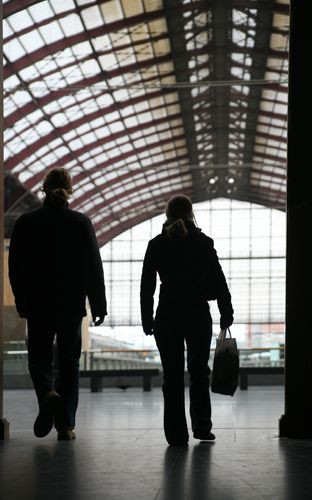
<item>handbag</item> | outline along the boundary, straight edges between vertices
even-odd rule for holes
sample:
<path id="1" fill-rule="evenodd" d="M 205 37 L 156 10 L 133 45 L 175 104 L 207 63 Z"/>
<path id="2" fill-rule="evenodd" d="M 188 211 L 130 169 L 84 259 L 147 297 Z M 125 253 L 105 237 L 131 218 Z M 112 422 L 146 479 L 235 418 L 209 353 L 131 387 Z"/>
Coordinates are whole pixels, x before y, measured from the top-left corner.
<path id="1" fill-rule="evenodd" d="M 235 338 L 232 338 L 230 330 L 228 328 L 229 338 L 226 337 L 227 330 L 221 330 L 219 336 L 216 341 L 216 347 L 213 364 L 211 388 L 211 392 L 233 396 L 238 386 L 239 370 L 239 355 Z"/>

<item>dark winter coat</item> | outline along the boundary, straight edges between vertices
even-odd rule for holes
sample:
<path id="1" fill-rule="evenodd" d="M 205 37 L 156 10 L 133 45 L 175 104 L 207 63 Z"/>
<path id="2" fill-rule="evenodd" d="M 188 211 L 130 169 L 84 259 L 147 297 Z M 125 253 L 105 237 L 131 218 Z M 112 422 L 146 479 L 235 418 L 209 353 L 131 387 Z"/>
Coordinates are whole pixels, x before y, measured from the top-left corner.
<path id="1" fill-rule="evenodd" d="M 151 240 L 148 244 L 143 264 L 141 280 L 141 313 L 143 330 L 147 331 L 153 328 L 153 298 L 156 286 L 156 275 L 159 274 L 161 283 L 160 288 L 159 303 L 157 314 L 171 311 L 182 315 L 191 309 L 210 300 L 217 300 L 221 318 L 232 318 L 233 312 L 230 293 L 211 238 L 207 236 L 191 221 L 186 221 L 189 233 L 185 238 L 177 236 L 168 238 L 164 225 L 163 232 Z"/>
<path id="2" fill-rule="evenodd" d="M 88 296 L 93 317 L 107 314 L 103 268 L 95 233 L 90 219 L 83 214 L 68 208 L 68 204 L 58 207 L 45 202 L 43 206 L 36 210 L 23 214 L 16 222 L 11 238 L 9 253 L 9 275 L 18 313 L 26 317 L 35 316 L 47 316 L 55 318 L 80 318 L 86 315 L 85 301 Z"/>

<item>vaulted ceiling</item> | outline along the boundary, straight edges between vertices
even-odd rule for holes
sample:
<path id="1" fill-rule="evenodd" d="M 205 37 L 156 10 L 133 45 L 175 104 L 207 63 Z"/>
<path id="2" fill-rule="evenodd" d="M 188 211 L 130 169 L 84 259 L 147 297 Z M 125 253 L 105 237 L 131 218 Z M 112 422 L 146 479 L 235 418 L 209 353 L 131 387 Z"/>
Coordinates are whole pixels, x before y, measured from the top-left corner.
<path id="1" fill-rule="evenodd" d="M 51 167 L 64 166 L 73 175 L 75 192 L 70 207 L 84 212 L 92 218 L 101 245 L 126 229 L 163 211 L 165 202 L 171 195 L 183 192 L 196 202 L 222 196 L 253 202 L 283 210 L 285 206 L 286 174 L 289 0 L 254 0 L 9 0 L 4 3 L 4 94 L 6 233 L 10 234 L 13 222 L 23 211 L 40 205 L 42 178 Z"/>

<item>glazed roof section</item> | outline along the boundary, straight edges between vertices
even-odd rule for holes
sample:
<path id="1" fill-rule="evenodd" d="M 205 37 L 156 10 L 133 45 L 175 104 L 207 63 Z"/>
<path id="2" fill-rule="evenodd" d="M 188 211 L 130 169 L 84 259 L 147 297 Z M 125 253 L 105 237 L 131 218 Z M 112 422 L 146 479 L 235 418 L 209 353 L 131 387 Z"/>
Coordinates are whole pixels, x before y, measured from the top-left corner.
<path id="1" fill-rule="evenodd" d="M 5 168 L 37 197 L 46 171 L 55 166 L 66 166 L 74 178 L 75 193 L 70 206 L 91 215 L 101 245 L 127 228 L 162 211 L 166 200 L 173 194 L 183 192 L 197 201 L 223 195 L 283 208 L 285 203 L 288 19 L 288 6 L 286 2 L 234 0 L 227 2 L 200 0 L 115 0 L 111 1 L 79 0 L 9 1 L 4 3 Z M 13 214 L 18 212 L 16 202 L 11 209 Z"/>

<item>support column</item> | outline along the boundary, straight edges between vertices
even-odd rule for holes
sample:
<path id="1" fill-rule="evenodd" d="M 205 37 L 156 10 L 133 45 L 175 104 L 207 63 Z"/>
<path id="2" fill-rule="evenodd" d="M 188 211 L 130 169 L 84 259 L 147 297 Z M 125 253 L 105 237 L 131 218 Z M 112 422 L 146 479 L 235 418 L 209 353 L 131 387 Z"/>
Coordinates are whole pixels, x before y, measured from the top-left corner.
<path id="1" fill-rule="evenodd" d="M 311 243 L 312 223 L 312 167 L 311 154 L 312 150 L 311 129 L 312 116 L 311 109 L 311 84 L 309 63 L 311 56 L 311 5 L 309 0 L 295 1 L 291 1 L 290 32 L 289 102 L 288 119 L 287 215 L 286 285 L 286 330 L 285 353 L 285 412 L 280 421 L 280 437 L 307 439 L 312 438 L 312 247 Z"/>
<path id="2" fill-rule="evenodd" d="M 2 67 L 1 65 L 0 84 L 1 95 L 0 102 L 1 100 L 0 109 L 0 153 L 0 226 L 0 284 L 1 282 L 0 291 L 0 438 L 1 440 L 9 438 L 9 424 L 3 416 L 3 325 L 3 270 L 3 256 L 4 234 L 4 189 L 3 182 L 4 184 L 3 167 L 3 102 L 2 98 L 3 76 Z M 0 56 L 2 61 L 2 2 L 0 8 Z"/>

